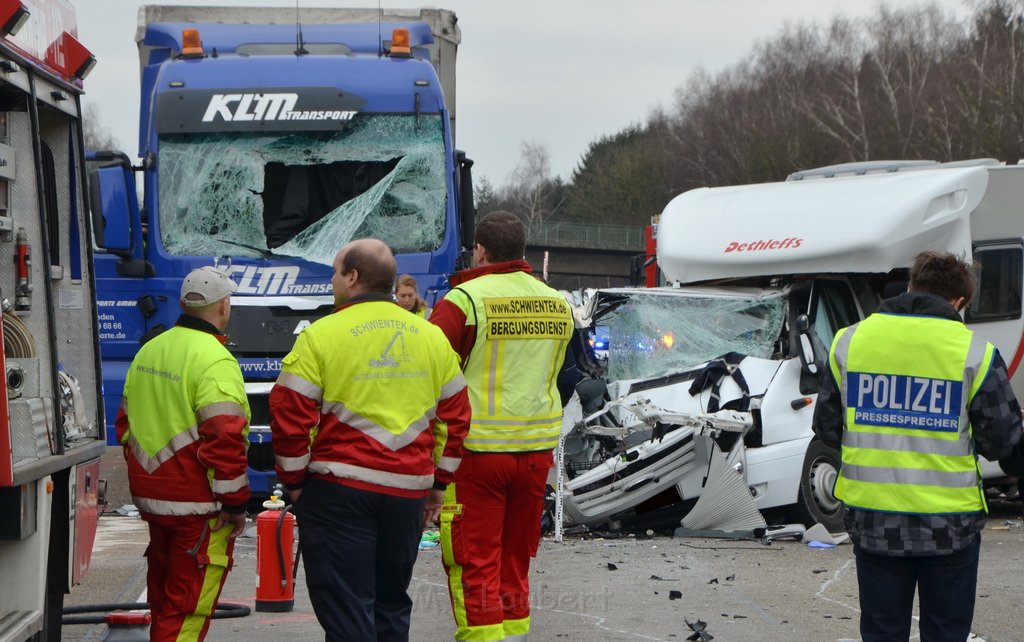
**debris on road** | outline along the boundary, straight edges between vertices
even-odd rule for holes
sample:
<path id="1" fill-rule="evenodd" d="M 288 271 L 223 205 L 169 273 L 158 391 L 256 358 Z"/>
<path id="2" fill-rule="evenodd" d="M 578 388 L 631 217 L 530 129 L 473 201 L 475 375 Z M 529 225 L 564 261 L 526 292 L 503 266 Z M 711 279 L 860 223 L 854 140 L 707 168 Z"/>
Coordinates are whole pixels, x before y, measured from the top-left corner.
<path id="1" fill-rule="evenodd" d="M 712 635 L 706 631 L 707 623 L 699 619 L 695 622 L 692 623 L 684 617 L 684 622 L 694 633 L 685 639 L 690 641 L 703 642 L 709 641 L 715 639 Z"/>
<path id="2" fill-rule="evenodd" d="M 827 531 L 824 525 L 819 523 L 806 530 L 803 536 L 803 540 L 809 542 L 820 542 L 824 544 L 829 544 L 835 546 L 850 542 L 848 533 L 831 533 Z"/>

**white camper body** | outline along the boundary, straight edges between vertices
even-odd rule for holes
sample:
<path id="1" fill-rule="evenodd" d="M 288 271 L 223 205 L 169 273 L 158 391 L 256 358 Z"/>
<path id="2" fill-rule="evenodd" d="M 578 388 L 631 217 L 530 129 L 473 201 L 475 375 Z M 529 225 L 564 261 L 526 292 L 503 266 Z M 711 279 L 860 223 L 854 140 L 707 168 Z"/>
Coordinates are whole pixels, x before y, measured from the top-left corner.
<path id="1" fill-rule="evenodd" d="M 1001 350 L 1018 395 L 1024 393 L 1024 378 L 1016 375 L 1024 348 L 1024 320 L 1021 313 L 1024 261 L 1024 166 L 1003 166 L 988 160 L 949 164 L 914 162 L 850 164 L 796 174 L 786 182 L 692 190 L 674 198 L 664 210 L 658 230 L 658 262 L 671 287 L 597 290 L 579 316 L 582 325 L 608 343 L 607 357 L 592 354 L 582 360 L 590 373 L 604 381 L 605 413 L 595 413 L 594 392 L 582 404 L 590 413 L 567 411 L 565 511 L 571 521 L 586 524 L 658 521 L 643 515 L 683 516 L 706 490 L 709 442 L 730 453 L 730 467 L 743 476 L 757 509 L 792 506 L 795 519 L 841 529 L 841 507 L 830 494 L 838 466 L 838 453 L 815 440 L 811 426 L 818 379 L 834 332 L 871 314 L 881 299 L 906 289 L 906 272 L 918 251 L 936 249 L 972 256 L 981 264 L 978 294 L 966 313 L 969 325 Z M 653 438 L 654 422 L 628 410 L 638 403 L 649 402 L 668 415 L 708 413 L 712 394 L 749 414 L 751 426 L 738 448 L 723 430 L 678 427 L 695 432 L 692 446 L 681 445 L 683 439 Z M 715 358 L 730 353 L 746 384 L 746 395 L 731 373 L 719 385 L 689 392 L 694 381 L 722 366 Z M 983 462 L 983 474 L 989 482 L 1009 483 L 995 462 Z M 612 425 L 623 431 L 619 444 L 611 444 Z"/>
<path id="2" fill-rule="evenodd" d="M 981 266 L 978 292 L 967 313 L 966 322 L 997 346 L 1010 369 L 1017 395 L 1024 396 L 1024 382 L 1015 376 L 1024 350 L 1021 308 L 1024 235 L 1024 165 L 1006 166 L 987 160 L 940 164 L 859 163 L 796 174 L 786 182 L 692 190 L 674 198 L 665 209 L 659 229 L 658 262 L 669 282 L 690 283 L 729 279 L 733 282 L 775 276 L 789 278 L 831 274 L 885 275 L 911 265 L 914 255 L 928 248 L 973 257 Z"/>

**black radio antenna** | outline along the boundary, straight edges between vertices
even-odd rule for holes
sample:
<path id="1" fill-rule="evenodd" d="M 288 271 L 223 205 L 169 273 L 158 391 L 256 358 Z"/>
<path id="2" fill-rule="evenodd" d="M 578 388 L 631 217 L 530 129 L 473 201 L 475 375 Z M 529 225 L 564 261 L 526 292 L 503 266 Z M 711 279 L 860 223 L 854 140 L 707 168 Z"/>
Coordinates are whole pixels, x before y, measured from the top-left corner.
<path id="1" fill-rule="evenodd" d="M 297 38 L 297 46 L 295 52 L 294 52 L 296 56 L 300 56 L 308 54 L 308 51 L 305 49 L 299 13 L 299 0 L 296 0 L 296 16 Z"/>

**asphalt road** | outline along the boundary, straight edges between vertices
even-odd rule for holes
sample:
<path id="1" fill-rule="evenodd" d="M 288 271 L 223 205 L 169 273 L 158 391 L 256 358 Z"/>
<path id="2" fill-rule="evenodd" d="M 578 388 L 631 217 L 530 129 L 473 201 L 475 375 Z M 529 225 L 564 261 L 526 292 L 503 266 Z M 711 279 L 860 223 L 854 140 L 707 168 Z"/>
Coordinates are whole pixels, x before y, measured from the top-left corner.
<path id="1" fill-rule="evenodd" d="M 590 640 L 684 640 L 693 633 L 684 620 L 706 622 L 707 631 L 721 641 L 808 640 L 858 640 L 858 598 L 852 546 L 817 550 L 795 540 L 776 541 L 768 545 L 753 541 L 658 537 L 623 539 L 568 539 L 560 543 L 545 539 L 532 569 L 532 641 Z M 1020 623 L 1020 578 L 1024 572 L 1024 536 L 1018 503 L 997 502 L 983 537 L 974 633 L 988 642 L 1004 642 L 1024 640 Z M 89 576 L 68 598 L 67 604 L 136 601 L 144 589 L 146 528 L 136 517 L 103 516 Z M 323 635 L 312 613 L 300 569 L 295 608 L 289 613 L 255 613 L 243 618 L 214 620 L 208 640 L 238 641 L 322 639 Z M 410 590 L 414 603 L 411 639 L 417 641 L 451 640 L 454 627 L 438 548 L 421 551 Z M 229 575 L 222 601 L 253 605 L 255 593 L 255 540 L 243 537 L 237 544 L 235 569 Z M 65 626 L 64 640 L 103 640 L 104 625 Z M 116 474 L 116 464 L 104 470 Z"/>

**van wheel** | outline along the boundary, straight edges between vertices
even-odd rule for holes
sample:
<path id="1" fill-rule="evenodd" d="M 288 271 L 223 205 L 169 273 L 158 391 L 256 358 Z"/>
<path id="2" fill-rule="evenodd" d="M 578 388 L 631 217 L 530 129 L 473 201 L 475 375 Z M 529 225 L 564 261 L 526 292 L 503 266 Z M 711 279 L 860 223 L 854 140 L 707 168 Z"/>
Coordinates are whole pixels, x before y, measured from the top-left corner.
<path id="1" fill-rule="evenodd" d="M 816 439 L 809 443 L 802 469 L 798 497 L 794 512 L 797 519 L 809 527 L 819 522 L 830 532 L 840 532 L 844 531 L 843 520 L 843 507 L 841 502 L 834 497 L 833 490 L 838 473 L 840 462 L 839 451 Z"/>

